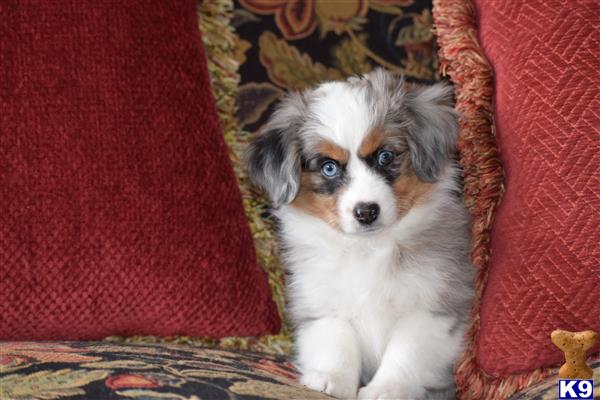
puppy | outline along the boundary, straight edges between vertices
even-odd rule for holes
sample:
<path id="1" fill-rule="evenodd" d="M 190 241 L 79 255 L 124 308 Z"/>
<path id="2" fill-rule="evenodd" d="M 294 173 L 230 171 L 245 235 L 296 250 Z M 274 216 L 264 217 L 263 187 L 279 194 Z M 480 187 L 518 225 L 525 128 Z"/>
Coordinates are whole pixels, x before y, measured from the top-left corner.
<path id="1" fill-rule="evenodd" d="M 463 203 L 458 167 L 453 156 L 457 131 L 457 116 L 452 107 L 452 89 L 444 83 L 431 86 L 411 86 L 379 68 L 364 77 L 324 83 L 314 89 L 286 95 L 261 133 L 249 146 L 247 160 L 250 176 L 270 197 L 280 224 L 280 236 L 288 276 L 287 289 L 289 312 L 294 327 L 301 382 L 308 387 L 343 399 L 453 398 L 453 363 L 460 351 L 473 292 L 473 271 L 469 261 L 468 215 Z"/>

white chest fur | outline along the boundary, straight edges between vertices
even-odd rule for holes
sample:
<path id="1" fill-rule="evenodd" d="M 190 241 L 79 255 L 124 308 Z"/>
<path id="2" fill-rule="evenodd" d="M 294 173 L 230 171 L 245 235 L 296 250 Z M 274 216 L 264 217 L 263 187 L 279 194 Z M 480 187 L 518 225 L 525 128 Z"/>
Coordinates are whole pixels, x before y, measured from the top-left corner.
<path id="1" fill-rule="evenodd" d="M 356 334 L 361 351 L 363 380 L 369 380 L 379 364 L 394 328 L 404 316 L 419 309 L 427 310 L 429 305 L 439 302 L 442 277 L 437 268 L 439 260 L 431 259 L 425 260 L 422 255 L 410 254 L 410 250 L 399 247 L 391 231 L 377 236 L 352 238 L 343 237 L 320 226 L 319 222 L 307 220 L 305 216 L 302 222 L 296 221 L 292 212 L 286 215 L 286 221 L 293 220 L 293 229 L 282 228 L 291 245 L 287 250 L 286 264 L 291 274 L 288 284 L 289 305 L 292 316 L 298 321 L 322 318 L 338 318 L 348 321 Z M 318 230 L 320 234 L 315 236 L 314 230 Z"/>

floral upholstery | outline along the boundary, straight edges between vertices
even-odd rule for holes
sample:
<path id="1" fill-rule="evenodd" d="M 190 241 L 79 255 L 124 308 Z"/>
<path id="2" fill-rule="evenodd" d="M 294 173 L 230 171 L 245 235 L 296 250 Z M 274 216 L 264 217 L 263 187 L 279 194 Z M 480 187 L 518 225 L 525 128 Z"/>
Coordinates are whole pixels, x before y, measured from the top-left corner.
<path id="1" fill-rule="evenodd" d="M 307 400 L 332 399 L 327 395 L 309 390 L 296 382 L 297 373 L 290 361 L 285 357 L 258 353 L 212 349 L 192 345 L 160 344 L 142 344 L 99 342 L 0 342 L 0 399 L 28 400 L 33 399 L 136 399 L 153 400 L 166 399 L 191 400 L 208 399 L 212 400 L 227 399 L 249 400 L 266 399 L 300 399 Z M 538 399 L 557 399 L 557 379 L 554 375 L 548 379 L 513 396 L 513 400 Z M 600 396 L 600 359 L 590 364 L 594 369 L 594 380 L 596 384 L 596 396 Z"/>
<path id="2" fill-rule="evenodd" d="M 325 399 L 330 397 L 311 391 L 295 382 L 296 373 L 291 363 L 283 357 L 246 352 L 232 352 L 201 347 L 166 344 L 155 345 L 151 344 L 139 345 L 102 342 L 0 342 L 0 399 L 124 399 L 131 398 L 148 400 L 161 399 Z"/>
<path id="3" fill-rule="evenodd" d="M 234 16 L 232 23 L 240 40 L 233 55 L 239 64 L 240 84 L 236 94 L 238 121 L 241 127 L 252 132 L 257 132 L 268 118 L 277 99 L 287 90 L 302 90 L 324 80 L 340 79 L 351 75 L 367 73 L 379 64 L 396 73 L 403 73 L 408 80 L 432 82 L 440 79 L 437 69 L 434 37 L 432 31 L 431 0 L 374 0 L 368 1 L 348 0 L 340 2 L 325 1 L 239 0 L 234 3 Z"/>

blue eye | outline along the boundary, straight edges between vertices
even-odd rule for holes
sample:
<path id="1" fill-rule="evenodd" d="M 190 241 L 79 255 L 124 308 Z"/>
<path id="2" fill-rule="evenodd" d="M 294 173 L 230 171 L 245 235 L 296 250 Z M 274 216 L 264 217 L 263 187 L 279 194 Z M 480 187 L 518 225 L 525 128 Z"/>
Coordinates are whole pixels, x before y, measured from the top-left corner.
<path id="1" fill-rule="evenodd" d="M 385 166 L 389 164 L 393 161 L 395 155 L 391 151 L 383 150 L 378 153 L 377 158 L 377 162 L 379 166 Z"/>
<path id="2" fill-rule="evenodd" d="M 336 162 L 332 161 L 327 161 L 321 165 L 321 172 L 323 176 L 327 178 L 331 178 L 336 177 L 339 173 L 340 169 Z"/>

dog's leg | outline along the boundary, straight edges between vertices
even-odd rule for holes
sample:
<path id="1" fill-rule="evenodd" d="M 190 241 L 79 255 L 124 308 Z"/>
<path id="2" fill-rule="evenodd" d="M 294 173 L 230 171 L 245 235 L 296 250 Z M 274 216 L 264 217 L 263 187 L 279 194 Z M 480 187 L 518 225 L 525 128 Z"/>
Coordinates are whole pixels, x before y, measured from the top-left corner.
<path id="1" fill-rule="evenodd" d="M 445 391 L 453 386 L 452 364 L 460 349 L 462 338 L 462 329 L 457 329 L 455 318 L 423 311 L 402 318 L 395 327 L 384 353 L 380 366 L 370 383 L 359 391 L 358 398 L 362 400 L 401 399 L 424 399 L 434 391 Z"/>
<path id="2" fill-rule="evenodd" d="M 300 325 L 297 331 L 298 365 L 301 372 L 301 383 L 312 389 L 320 391 L 342 399 L 356 399 L 360 372 L 360 354 L 355 332 L 349 323 L 341 319 L 323 318 Z"/>

